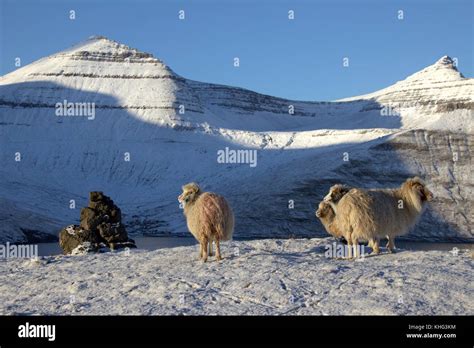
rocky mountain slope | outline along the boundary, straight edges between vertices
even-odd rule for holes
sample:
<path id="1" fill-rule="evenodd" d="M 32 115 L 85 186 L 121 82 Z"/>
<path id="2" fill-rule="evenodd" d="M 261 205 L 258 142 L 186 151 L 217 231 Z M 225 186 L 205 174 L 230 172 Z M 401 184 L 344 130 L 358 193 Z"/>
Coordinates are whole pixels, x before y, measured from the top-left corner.
<path id="1" fill-rule="evenodd" d="M 185 222 L 176 198 L 183 183 L 197 181 L 206 189 L 225 194 L 234 208 L 237 220 L 235 237 L 324 236 L 325 232 L 314 216 L 314 208 L 332 183 L 341 181 L 355 186 L 370 187 L 398 186 L 409 174 L 424 177 L 437 198 L 408 238 L 420 240 L 474 240 L 472 197 L 474 183 L 471 174 L 473 133 L 474 79 L 463 77 L 449 57 L 444 57 L 432 65 L 389 87 L 371 94 L 332 102 L 304 102 L 281 99 L 238 88 L 188 80 L 178 75 L 156 57 L 102 37 L 94 37 L 69 49 L 39 60 L 0 78 L 0 127 L 2 166 L 0 170 L 0 241 L 42 240 L 58 233 L 61 227 L 77 218 L 77 209 L 86 204 L 88 191 L 103 191 L 121 206 L 128 231 L 142 234 L 186 234 Z M 217 151 L 226 150 L 257 150 L 257 166 L 217 162 Z M 58 116 L 59 104 L 73 103 L 76 113 L 91 111 L 84 116 Z"/>

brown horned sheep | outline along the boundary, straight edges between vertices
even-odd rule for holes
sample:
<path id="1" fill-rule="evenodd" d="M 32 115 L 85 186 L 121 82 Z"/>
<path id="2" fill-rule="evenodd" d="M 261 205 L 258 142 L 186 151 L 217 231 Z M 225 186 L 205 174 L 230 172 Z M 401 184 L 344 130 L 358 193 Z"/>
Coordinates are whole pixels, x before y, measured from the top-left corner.
<path id="1" fill-rule="evenodd" d="M 396 236 L 406 234 L 417 222 L 428 202 L 433 199 L 433 195 L 426 187 L 420 178 L 416 177 L 407 179 L 398 189 L 374 189 L 368 190 L 352 189 L 341 197 L 336 204 L 332 201 L 331 191 L 324 199 L 336 208 L 336 226 L 349 237 L 352 245 L 357 246 L 359 240 L 366 239 L 373 245 L 374 253 L 379 253 L 379 240 L 386 236 L 388 240 L 387 247 L 391 253 L 395 248 L 394 240 Z"/>
<path id="2" fill-rule="evenodd" d="M 212 254 L 212 243 L 215 242 L 216 246 L 216 259 L 221 261 L 220 242 L 232 239 L 234 224 L 234 216 L 231 208 L 224 197 L 210 192 L 202 192 L 196 183 L 189 183 L 182 187 L 183 193 L 178 197 L 178 201 L 183 204 L 184 212 L 187 222 L 188 229 L 198 241 L 200 244 L 200 258 L 206 263 L 208 256 L 208 248 Z"/>

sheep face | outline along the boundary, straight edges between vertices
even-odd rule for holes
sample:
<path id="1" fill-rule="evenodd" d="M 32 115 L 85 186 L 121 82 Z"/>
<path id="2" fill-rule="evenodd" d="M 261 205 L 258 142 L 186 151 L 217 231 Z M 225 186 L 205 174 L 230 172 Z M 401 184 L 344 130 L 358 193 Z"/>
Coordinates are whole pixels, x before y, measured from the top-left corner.
<path id="1" fill-rule="evenodd" d="M 336 184 L 331 187 L 328 194 L 324 197 L 323 201 L 337 203 L 344 195 L 350 191 L 350 188 L 344 185 L 340 184 Z"/>
<path id="2" fill-rule="evenodd" d="M 320 202 L 315 214 L 318 218 L 322 219 L 326 218 L 330 218 L 334 216 L 334 213 L 332 208 L 330 204 L 326 202 L 322 201 L 324 202 Z"/>
<path id="3" fill-rule="evenodd" d="M 200 190 L 199 186 L 195 183 L 191 183 L 184 185 L 182 188 L 183 192 L 182 194 L 178 196 L 178 200 L 180 203 L 187 204 L 195 201 L 195 200 L 200 192 Z"/>
<path id="4" fill-rule="evenodd" d="M 420 178 L 416 177 L 415 178 L 411 178 L 406 181 L 405 184 L 409 189 L 412 192 L 419 198 L 422 203 L 432 201 L 434 197 L 433 193 L 427 189 L 425 184 L 424 183 Z"/>

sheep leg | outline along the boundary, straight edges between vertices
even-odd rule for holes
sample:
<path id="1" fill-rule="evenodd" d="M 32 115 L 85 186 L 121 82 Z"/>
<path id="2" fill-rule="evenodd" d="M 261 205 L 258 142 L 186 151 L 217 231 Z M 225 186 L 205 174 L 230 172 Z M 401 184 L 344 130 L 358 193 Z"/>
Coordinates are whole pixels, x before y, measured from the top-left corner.
<path id="1" fill-rule="evenodd" d="M 344 258 L 351 259 L 352 259 L 352 243 L 351 238 L 346 238 L 347 244 L 348 255 Z"/>
<path id="2" fill-rule="evenodd" d="M 357 237 L 352 236 L 354 237 L 352 237 L 352 242 L 354 249 L 354 258 L 357 258 L 359 256 L 358 249 L 358 241 Z"/>
<path id="3" fill-rule="evenodd" d="M 211 239 L 209 242 L 209 250 L 208 254 L 209 256 L 213 256 L 214 255 L 213 250 L 213 242 Z"/>
<path id="4" fill-rule="evenodd" d="M 203 256 L 202 258 L 203 262 L 207 262 L 208 254 L 208 241 L 206 240 L 204 240 L 202 244 L 203 252 Z"/>
<path id="5" fill-rule="evenodd" d="M 372 239 L 371 241 L 370 239 L 369 245 L 372 249 L 373 250 L 372 253 L 374 254 L 378 254 L 380 253 L 379 244 L 379 240 L 377 239 Z"/>
<path id="6" fill-rule="evenodd" d="M 199 260 L 203 259 L 203 253 L 204 249 L 203 246 L 203 242 L 200 242 L 200 251 Z"/>
<path id="7" fill-rule="evenodd" d="M 396 250 L 395 249 L 394 238 L 389 236 L 386 238 L 388 238 L 388 242 L 386 246 L 389 252 L 392 253 Z"/>
<path id="8" fill-rule="evenodd" d="M 216 246 L 216 257 L 217 261 L 223 260 L 222 259 L 220 251 L 220 244 L 219 239 L 217 239 L 215 240 Z"/>

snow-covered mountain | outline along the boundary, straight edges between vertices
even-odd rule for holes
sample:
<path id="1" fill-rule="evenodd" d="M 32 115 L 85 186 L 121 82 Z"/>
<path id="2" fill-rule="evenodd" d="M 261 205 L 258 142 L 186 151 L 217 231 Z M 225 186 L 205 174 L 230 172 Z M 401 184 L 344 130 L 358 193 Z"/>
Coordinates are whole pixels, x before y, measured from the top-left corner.
<path id="1" fill-rule="evenodd" d="M 437 198 L 409 238 L 428 240 L 474 240 L 472 225 L 474 218 L 472 203 L 474 183 L 471 173 L 473 141 L 474 80 L 462 76 L 447 55 L 431 66 L 391 86 L 371 94 L 332 102 L 301 102 L 272 97 L 239 88 L 193 81 L 181 77 L 156 57 L 102 37 L 94 37 L 69 49 L 39 60 L 0 78 L 0 128 L 2 160 L 0 190 L 0 241 L 44 240 L 48 235 L 56 235 L 62 226 L 78 221 L 80 208 L 86 205 L 89 190 L 102 190 L 121 207 L 129 231 L 133 233 L 158 234 L 186 234 L 185 222 L 176 198 L 183 183 L 196 180 L 204 189 L 223 193 L 232 204 L 236 217 L 236 237 L 324 236 L 325 232 L 314 216 L 314 208 L 332 183 L 341 182 L 364 187 L 396 186 L 410 175 L 422 175 Z M 257 166 L 247 164 L 218 163 L 218 150 L 257 150 Z M 91 113 L 81 116 L 58 116 L 69 104 L 91 108 L 75 109 L 75 115 L 85 110 Z"/>

